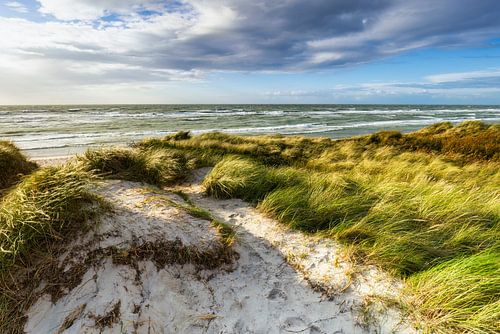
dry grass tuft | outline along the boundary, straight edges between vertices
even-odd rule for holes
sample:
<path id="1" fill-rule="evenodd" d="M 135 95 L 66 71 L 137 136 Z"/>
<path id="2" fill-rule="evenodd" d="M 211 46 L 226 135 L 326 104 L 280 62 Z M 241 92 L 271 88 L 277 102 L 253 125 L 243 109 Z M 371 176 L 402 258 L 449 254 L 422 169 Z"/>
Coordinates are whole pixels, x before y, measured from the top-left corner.
<path id="1" fill-rule="evenodd" d="M 29 161 L 14 144 L 6 141 L 0 141 L 0 196 L 2 190 L 11 186 L 20 181 L 21 177 L 30 173 L 38 167 L 36 163 Z"/>

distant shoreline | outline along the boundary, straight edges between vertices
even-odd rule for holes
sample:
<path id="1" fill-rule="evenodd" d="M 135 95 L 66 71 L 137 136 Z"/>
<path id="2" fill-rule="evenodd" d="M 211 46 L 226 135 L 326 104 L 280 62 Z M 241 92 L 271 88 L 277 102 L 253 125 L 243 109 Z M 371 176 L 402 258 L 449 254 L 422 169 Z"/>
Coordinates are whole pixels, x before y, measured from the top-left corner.
<path id="1" fill-rule="evenodd" d="M 473 120 L 491 123 L 500 123 L 500 106 L 475 107 L 471 106 L 375 105 L 216 105 L 212 106 L 202 105 L 161 105 L 139 106 L 97 105 L 93 106 L 52 106 L 6 107 L 0 108 L 0 139 L 13 141 L 25 154 L 33 158 L 63 156 L 83 153 L 89 148 L 113 145 L 125 145 L 151 137 L 161 137 L 181 131 L 190 131 L 194 135 L 212 132 L 220 132 L 238 135 L 263 135 L 279 133 L 286 136 L 293 135 L 301 135 L 309 137 L 348 138 L 355 136 L 371 134 L 378 131 L 391 130 L 408 133 L 439 122 L 450 122 L 454 124 Z"/>

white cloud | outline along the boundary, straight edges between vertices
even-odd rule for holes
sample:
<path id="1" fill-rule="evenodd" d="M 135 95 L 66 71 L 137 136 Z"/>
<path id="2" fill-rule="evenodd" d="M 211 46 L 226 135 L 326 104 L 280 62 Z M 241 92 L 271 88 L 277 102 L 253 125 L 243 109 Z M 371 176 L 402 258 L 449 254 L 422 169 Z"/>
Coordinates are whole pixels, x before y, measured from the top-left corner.
<path id="1" fill-rule="evenodd" d="M 12 10 L 13 10 L 20 13 L 27 13 L 28 11 L 27 7 L 21 3 L 16 1 L 11 1 L 6 3 L 5 2 L 5 6 Z"/>
<path id="2" fill-rule="evenodd" d="M 475 79 L 492 78 L 500 77 L 500 69 L 493 69 L 491 70 L 472 71 L 466 72 L 456 72 L 439 74 L 427 76 L 426 79 L 434 83 L 444 83 L 460 81 L 467 80 Z"/>
<path id="3" fill-rule="evenodd" d="M 162 1 L 154 0 L 144 0 L 140 1 L 134 0 L 38 0 L 41 6 L 39 10 L 42 13 L 52 15 L 58 19 L 63 20 L 95 20 L 109 14 L 115 13 L 127 15 L 133 13 L 138 9 L 153 10 L 160 9 Z"/>

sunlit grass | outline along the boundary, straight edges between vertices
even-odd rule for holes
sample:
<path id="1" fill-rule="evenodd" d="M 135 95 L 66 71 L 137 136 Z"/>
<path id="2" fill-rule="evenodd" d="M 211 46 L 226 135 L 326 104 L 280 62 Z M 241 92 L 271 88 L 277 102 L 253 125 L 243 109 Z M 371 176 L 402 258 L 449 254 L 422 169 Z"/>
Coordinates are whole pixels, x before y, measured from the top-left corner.
<path id="1" fill-rule="evenodd" d="M 166 149 L 154 149 L 142 151 L 128 148 L 106 148 L 95 150 L 90 150 L 78 158 L 79 162 L 83 165 L 86 170 L 95 172 L 106 177 L 124 179 L 132 181 L 140 181 L 161 186 L 175 182 L 185 177 L 192 168 L 188 159 L 184 154 Z"/>
<path id="2" fill-rule="evenodd" d="M 29 304 L 27 291 L 21 291 L 25 278 L 18 277 L 20 268 L 31 268 L 36 276 L 33 260 L 36 254 L 43 254 L 55 243 L 59 243 L 66 239 L 69 232 L 82 230 L 87 218 L 98 213 L 99 204 L 95 207 L 94 203 L 101 203 L 86 191 L 89 181 L 93 179 L 92 175 L 72 163 L 61 167 L 44 167 L 22 178 L 20 182 L 9 190 L 7 194 L 0 200 L 0 333 L 22 333 L 23 309 Z"/>
<path id="3" fill-rule="evenodd" d="M 2 190 L 11 186 L 20 180 L 21 176 L 28 174 L 38 167 L 36 163 L 29 161 L 20 151 L 16 146 L 9 142 L 5 141 L 0 141 L 0 196 Z"/>
<path id="4" fill-rule="evenodd" d="M 253 203 L 264 213 L 296 229 L 336 239 L 354 249 L 360 260 L 375 264 L 406 280 L 406 292 L 414 297 L 405 306 L 425 331 L 443 333 L 495 333 L 499 326 L 500 313 L 499 270 L 500 226 L 500 126 L 473 122 L 466 122 L 458 126 L 442 123 L 408 134 L 390 131 L 338 141 L 322 138 L 271 136 L 246 137 L 215 133 L 193 136 L 185 132 L 159 139 L 147 139 L 131 148 L 113 148 L 89 151 L 79 158 L 78 164 L 57 168 L 43 168 L 24 178 L 18 175 L 30 173 L 34 167 L 21 156 L 19 166 L 29 166 L 25 170 L 15 167 L 6 186 L 12 186 L 0 204 L 0 269 L 6 269 L 16 261 L 27 259 L 32 248 L 60 236 L 65 227 L 80 222 L 81 201 L 86 197 L 85 186 L 92 173 L 114 178 L 145 182 L 162 186 L 181 181 L 194 167 L 215 166 L 203 183 L 208 194 L 217 198 L 241 198 Z M 186 196 L 186 210 L 194 216 L 212 221 L 228 241 L 233 239 L 233 230 L 210 217 L 210 213 L 194 206 Z M 9 306 L 7 301 L 0 294 L 0 317 Z M 6 152 L 19 158 L 18 150 L 5 143 Z"/>
<path id="5" fill-rule="evenodd" d="M 415 307 L 419 312 L 412 313 L 426 332 L 447 333 L 451 331 L 458 333 L 496 333 L 500 327 L 500 250 L 496 248 L 467 257 L 461 257 L 434 267 L 420 274 L 412 276 L 407 282 L 407 290 L 415 296 L 409 307 Z"/>
<path id="6" fill-rule="evenodd" d="M 22 261 L 29 256 L 30 251 L 48 241 L 61 238 L 61 232 L 70 225 L 79 224 L 84 221 L 82 203 L 90 198 L 85 188 L 92 176 L 75 165 L 67 165 L 63 167 L 45 167 L 27 176 L 0 201 L 0 271 L 6 270 L 16 261 Z"/>
<path id="7" fill-rule="evenodd" d="M 438 124 L 411 134 L 402 134 L 392 131 L 340 141 L 274 136 L 242 137 L 219 134 L 208 134 L 190 138 L 145 141 L 140 147 L 167 147 L 198 153 L 207 164 L 212 163 L 216 166 L 203 182 L 208 194 L 218 198 L 238 197 L 254 203 L 263 212 L 294 228 L 331 237 L 355 248 L 360 259 L 374 263 L 401 277 L 408 279 L 408 290 L 420 303 L 413 303 L 410 310 L 428 331 L 463 333 L 493 333 L 498 326 L 499 313 L 498 274 L 498 248 L 500 244 L 500 197 L 499 126 L 473 122 L 466 122 L 455 127 L 447 123 Z M 432 309 L 439 306 L 439 312 Z"/>

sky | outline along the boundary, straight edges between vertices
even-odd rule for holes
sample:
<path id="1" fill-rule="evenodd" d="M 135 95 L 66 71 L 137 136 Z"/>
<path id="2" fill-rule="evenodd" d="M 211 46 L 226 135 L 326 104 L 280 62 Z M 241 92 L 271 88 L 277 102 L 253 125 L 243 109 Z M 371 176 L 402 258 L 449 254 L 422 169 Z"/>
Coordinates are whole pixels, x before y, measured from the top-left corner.
<path id="1" fill-rule="evenodd" d="M 183 103 L 382 103 L 405 104 L 500 104 L 500 0 L 160 0 L 8 0 L 0 2 L 0 104 Z"/>

